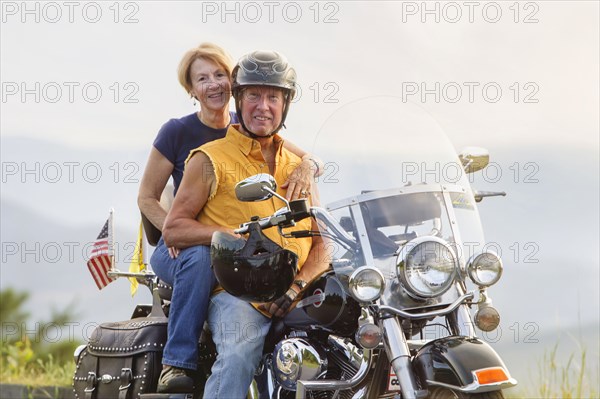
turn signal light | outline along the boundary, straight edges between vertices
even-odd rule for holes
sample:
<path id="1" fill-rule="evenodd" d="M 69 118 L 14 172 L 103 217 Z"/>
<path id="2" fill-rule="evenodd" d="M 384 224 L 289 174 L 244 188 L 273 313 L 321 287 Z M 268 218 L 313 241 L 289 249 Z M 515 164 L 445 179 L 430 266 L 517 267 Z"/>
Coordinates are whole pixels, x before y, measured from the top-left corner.
<path id="1" fill-rule="evenodd" d="M 372 349 L 378 346 L 382 339 L 382 335 L 381 331 L 379 327 L 373 324 L 367 323 L 360 326 L 355 334 L 355 339 L 363 348 L 368 349 Z"/>
<path id="2" fill-rule="evenodd" d="M 492 331 L 498 327 L 500 320 L 500 316 L 498 311 L 494 307 L 487 305 L 480 305 L 479 309 L 475 316 L 475 323 L 480 330 L 488 332 Z"/>
<path id="3" fill-rule="evenodd" d="M 479 383 L 479 384 L 483 385 L 501 382 L 508 381 L 509 378 L 503 368 L 499 367 L 494 367 L 496 368 L 491 368 L 474 371 L 474 375 L 475 374 Z"/>

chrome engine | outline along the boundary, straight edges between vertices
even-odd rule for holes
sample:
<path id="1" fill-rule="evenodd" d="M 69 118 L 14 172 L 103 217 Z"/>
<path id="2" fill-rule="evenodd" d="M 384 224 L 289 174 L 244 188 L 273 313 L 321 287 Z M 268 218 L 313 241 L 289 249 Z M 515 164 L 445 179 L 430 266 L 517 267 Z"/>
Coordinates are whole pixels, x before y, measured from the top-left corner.
<path id="1" fill-rule="evenodd" d="M 277 382 L 282 388 L 279 394 L 281 398 L 294 397 L 297 381 L 329 380 L 350 380 L 358 371 L 362 358 L 362 351 L 357 347 L 350 340 L 329 335 L 326 346 L 319 341 L 305 337 L 293 337 L 280 341 L 275 348 L 272 357 L 272 371 Z M 351 389 L 340 391 L 313 391 L 307 395 L 311 398 L 336 398 L 349 399 L 354 396 L 356 390 Z"/>

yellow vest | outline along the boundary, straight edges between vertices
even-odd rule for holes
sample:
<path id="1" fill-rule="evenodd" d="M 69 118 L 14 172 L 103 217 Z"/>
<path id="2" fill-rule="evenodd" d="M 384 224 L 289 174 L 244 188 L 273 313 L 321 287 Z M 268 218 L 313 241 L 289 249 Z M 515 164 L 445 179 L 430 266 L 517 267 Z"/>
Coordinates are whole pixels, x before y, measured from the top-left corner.
<path id="1" fill-rule="evenodd" d="M 235 197 L 234 187 L 240 181 L 246 178 L 259 173 L 270 173 L 269 168 L 262 154 L 260 143 L 240 133 L 237 125 L 230 125 L 225 138 L 210 142 L 196 149 L 191 151 L 186 162 L 198 151 L 205 153 L 212 162 L 216 179 L 216 186 L 197 218 L 199 222 L 208 225 L 226 226 L 232 229 L 238 228 L 241 223 L 250 221 L 252 216 L 264 217 L 269 216 L 285 205 L 282 201 L 274 197 L 268 200 L 257 202 L 241 202 Z M 275 162 L 275 170 L 273 175 L 277 183 L 277 193 L 285 197 L 285 190 L 279 187 L 287 180 L 289 175 L 301 162 L 300 158 L 283 147 L 283 140 L 276 134 L 274 139 L 278 146 Z M 262 231 L 269 238 L 283 247 L 296 253 L 299 259 L 298 268 L 302 267 L 306 260 L 312 244 L 312 239 L 308 238 L 294 239 L 287 239 L 281 236 L 276 227 Z M 284 230 L 288 232 L 298 230 L 311 230 L 311 219 L 307 218 L 299 222 L 292 228 Z"/>

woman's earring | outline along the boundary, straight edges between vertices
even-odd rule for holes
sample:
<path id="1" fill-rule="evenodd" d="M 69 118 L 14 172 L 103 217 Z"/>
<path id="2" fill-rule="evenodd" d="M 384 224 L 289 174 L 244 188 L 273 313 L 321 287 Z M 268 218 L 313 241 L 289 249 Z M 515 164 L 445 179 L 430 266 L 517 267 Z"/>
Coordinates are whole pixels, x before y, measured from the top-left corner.
<path id="1" fill-rule="evenodd" d="M 194 97 L 191 93 L 190 96 L 193 100 L 193 105 L 196 106 L 197 102 L 196 104 L 196 100 L 195 95 Z"/>

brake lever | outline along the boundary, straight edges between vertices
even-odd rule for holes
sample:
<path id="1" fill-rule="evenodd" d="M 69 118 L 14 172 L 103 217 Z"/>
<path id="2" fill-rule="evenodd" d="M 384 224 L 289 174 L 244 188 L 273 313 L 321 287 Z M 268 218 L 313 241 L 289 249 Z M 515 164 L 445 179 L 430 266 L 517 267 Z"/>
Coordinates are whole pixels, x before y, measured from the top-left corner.
<path id="1" fill-rule="evenodd" d="M 294 231 L 289 233 L 292 239 L 293 238 L 303 238 L 314 237 L 318 235 L 316 232 L 308 230 L 302 230 L 298 231 Z"/>
<path id="2" fill-rule="evenodd" d="M 260 219 L 253 217 L 250 222 L 247 222 L 240 225 L 240 228 L 234 230 L 234 233 L 239 234 L 246 234 L 248 231 L 248 226 L 253 223 L 258 223 L 261 230 L 273 226 L 269 226 L 272 217 L 267 217 Z"/>

